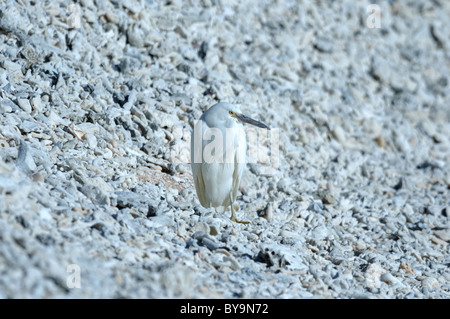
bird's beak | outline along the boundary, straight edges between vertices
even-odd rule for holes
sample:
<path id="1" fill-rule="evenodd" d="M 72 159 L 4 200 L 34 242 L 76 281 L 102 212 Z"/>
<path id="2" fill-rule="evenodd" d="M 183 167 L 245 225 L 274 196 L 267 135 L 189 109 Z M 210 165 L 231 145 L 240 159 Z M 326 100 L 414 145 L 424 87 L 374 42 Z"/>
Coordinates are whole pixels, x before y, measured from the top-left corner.
<path id="1" fill-rule="evenodd" d="M 258 127 L 263 128 L 270 130 L 270 127 L 263 123 L 255 120 L 242 114 L 236 114 L 236 116 L 234 116 L 242 122 L 250 124 Z"/>

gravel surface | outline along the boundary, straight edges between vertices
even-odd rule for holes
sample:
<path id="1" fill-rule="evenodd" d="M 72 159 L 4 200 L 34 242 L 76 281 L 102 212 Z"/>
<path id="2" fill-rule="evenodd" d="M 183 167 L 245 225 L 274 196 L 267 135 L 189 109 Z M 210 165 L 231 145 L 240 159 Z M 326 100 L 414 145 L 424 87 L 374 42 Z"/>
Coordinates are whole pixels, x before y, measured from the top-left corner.
<path id="1" fill-rule="evenodd" d="M 450 1 L 384 1 L 373 7 L 369 1 L 240 1 L 214 0 L 192 1 L 136 1 L 100 0 L 62 1 L 0 0 L 0 298 L 450 298 L 450 172 Z M 219 100 L 239 104 L 247 115 L 262 120 L 279 133 L 278 164 L 267 174 L 267 163 L 249 163 L 237 198 L 238 218 L 252 222 L 246 225 L 231 222 L 229 209 L 223 214 L 201 207 L 197 198 L 188 161 L 190 131 L 202 112 Z"/>

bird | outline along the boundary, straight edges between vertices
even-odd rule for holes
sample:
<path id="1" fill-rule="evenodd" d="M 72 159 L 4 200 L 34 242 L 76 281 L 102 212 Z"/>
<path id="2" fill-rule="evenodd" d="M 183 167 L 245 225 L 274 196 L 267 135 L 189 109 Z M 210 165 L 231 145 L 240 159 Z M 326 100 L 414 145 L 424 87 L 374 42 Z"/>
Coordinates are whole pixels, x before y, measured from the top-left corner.
<path id="1" fill-rule="evenodd" d="M 231 206 L 231 221 L 244 224 L 250 223 L 238 220 L 233 206 L 246 163 L 246 155 L 247 143 L 243 123 L 270 130 L 269 126 L 262 122 L 253 119 L 243 114 L 239 106 L 225 102 L 218 102 L 205 111 L 195 125 L 191 135 L 191 166 L 196 192 L 201 205 L 206 208 L 225 208 Z"/>

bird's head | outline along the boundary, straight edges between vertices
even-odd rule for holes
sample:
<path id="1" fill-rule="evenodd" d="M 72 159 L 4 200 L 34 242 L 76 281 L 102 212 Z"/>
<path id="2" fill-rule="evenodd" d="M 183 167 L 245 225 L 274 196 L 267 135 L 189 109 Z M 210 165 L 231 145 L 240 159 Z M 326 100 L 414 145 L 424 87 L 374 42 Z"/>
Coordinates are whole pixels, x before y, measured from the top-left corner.
<path id="1" fill-rule="evenodd" d="M 207 110 L 203 115 L 204 119 L 210 127 L 221 127 L 219 126 L 231 127 L 237 124 L 242 123 L 246 123 L 262 128 L 271 129 L 267 125 L 259 121 L 253 119 L 243 114 L 242 113 L 240 107 L 236 105 L 224 102 L 221 102 L 214 105 Z"/>

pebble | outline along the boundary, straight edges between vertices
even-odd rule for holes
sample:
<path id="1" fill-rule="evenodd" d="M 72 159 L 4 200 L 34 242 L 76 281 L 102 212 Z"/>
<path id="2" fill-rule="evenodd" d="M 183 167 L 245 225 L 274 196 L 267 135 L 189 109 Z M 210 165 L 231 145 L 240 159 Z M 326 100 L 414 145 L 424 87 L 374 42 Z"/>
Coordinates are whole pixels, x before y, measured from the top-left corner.
<path id="1" fill-rule="evenodd" d="M 438 230 L 433 232 L 435 236 L 436 236 L 443 241 L 449 243 L 450 241 L 450 230 Z"/>
<path id="2" fill-rule="evenodd" d="M 193 233 L 200 232 L 204 234 L 209 234 L 210 232 L 210 227 L 207 223 L 203 222 L 202 222 L 195 224 L 191 231 L 192 231 Z"/>
<path id="3" fill-rule="evenodd" d="M 131 192 L 114 192 L 117 197 L 117 206 L 119 209 L 128 208 L 134 208 L 146 216 L 150 217 L 158 215 L 158 205 L 156 201 L 143 195 L 138 194 Z"/>
<path id="4" fill-rule="evenodd" d="M 319 226 L 314 229 L 311 234 L 311 238 L 317 243 L 323 241 L 328 236 L 329 232 L 328 228 L 326 226 L 322 225 L 323 226 Z"/>
<path id="5" fill-rule="evenodd" d="M 28 99 L 23 99 L 19 98 L 18 100 L 18 104 L 21 109 L 27 113 L 31 113 L 32 109 L 31 105 Z"/>
<path id="6" fill-rule="evenodd" d="M 39 113 L 43 111 L 43 106 L 41 98 L 37 96 L 36 96 L 31 99 L 31 104 L 34 110 Z"/>
<path id="7" fill-rule="evenodd" d="M 390 273 L 384 273 L 380 276 L 380 280 L 383 282 L 387 283 L 389 285 L 394 285 L 400 282 L 399 280 Z"/>
<path id="8" fill-rule="evenodd" d="M 428 277 L 424 279 L 423 279 L 421 283 L 421 286 L 430 290 L 441 287 L 437 279 L 432 277 Z"/>
<path id="9" fill-rule="evenodd" d="M 37 167 L 35 163 L 34 159 L 32 155 L 32 151 L 29 146 L 25 141 L 21 141 L 20 144 L 17 159 L 17 167 L 22 170 L 25 174 L 30 175 L 34 173 L 36 171 Z"/>
<path id="10" fill-rule="evenodd" d="M 107 11 L 105 15 L 108 21 L 115 24 L 119 24 L 120 20 L 119 16 L 116 14 L 110 11 Z"/>
<path id="11" fill-rule="evenodd" d="M 98 143 L 96 136 L 90 133 L 86 133 L 84 136 L 85 139 L 89 147 L 89 148 L 94 149 L 97 147 Z"/>

